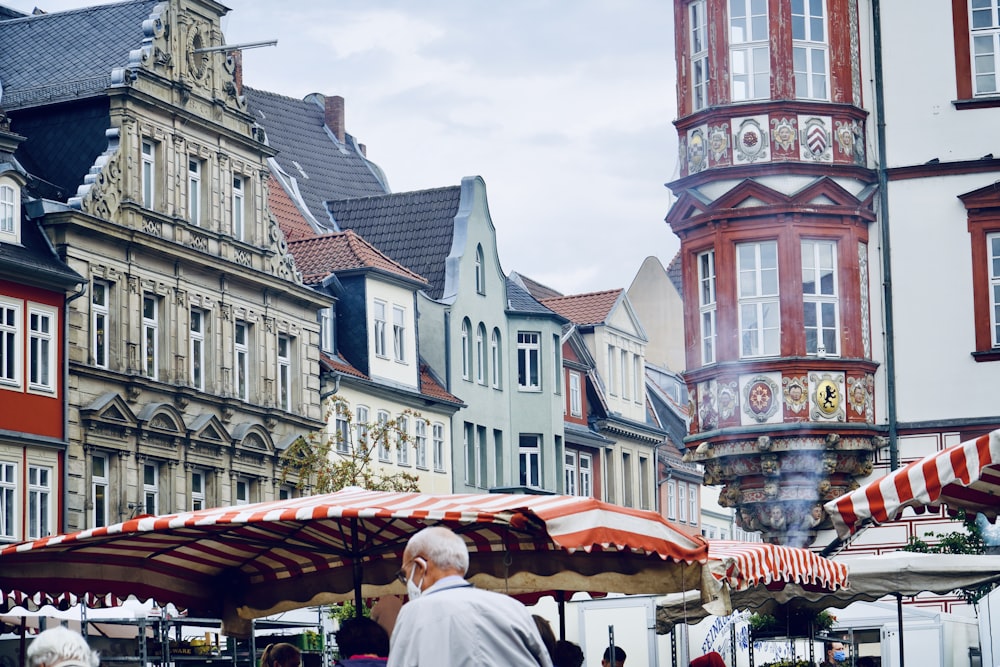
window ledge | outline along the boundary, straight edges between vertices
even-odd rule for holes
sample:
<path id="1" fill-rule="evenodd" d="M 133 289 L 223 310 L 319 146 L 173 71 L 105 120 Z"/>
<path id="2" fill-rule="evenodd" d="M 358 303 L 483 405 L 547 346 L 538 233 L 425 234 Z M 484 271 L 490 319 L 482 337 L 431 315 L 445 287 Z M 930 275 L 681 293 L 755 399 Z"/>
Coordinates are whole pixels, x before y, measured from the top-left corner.
<path id="1" fill-rule="evenodd" d="M 1000 96 L 994 96 L 990 97 L 982 97 L 969 99 L 955 100 L 953 102 L 954 107 L 959 110 L 990 108 L 1000 107 Z"/>
<path id="2" fill-rule="evenodd" d="M 983 362 L 1000 361 L 1000 349 L 993 349 L 989 350 L 977 351 L 971 353 L 975 362 Z"/>

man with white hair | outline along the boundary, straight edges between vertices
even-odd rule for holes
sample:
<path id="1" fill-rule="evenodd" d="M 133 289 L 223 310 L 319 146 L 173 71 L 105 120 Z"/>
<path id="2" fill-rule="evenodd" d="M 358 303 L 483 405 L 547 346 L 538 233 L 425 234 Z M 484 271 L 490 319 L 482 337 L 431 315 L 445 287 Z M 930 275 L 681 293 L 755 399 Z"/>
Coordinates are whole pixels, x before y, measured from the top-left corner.
<path id="1" fill-rule="evenodd" d="M 505 595 L 474 588 L 464 577 L 468 569 L 469 555 L 464 539 L 445 527 L 428 527 L 410 537 L 403 555 L 403 566 L 397 576 L 408 586 L 409 602 L 402 607 L 391 637 L 388 667 L 450 667 L 454 665 L 500 665 L 515 667 L 551 667 L 551 660 L 532 617 L 520 602 Z"/>
<path id="2" fill-rule="evenodd" d="M 90 649 L 85 638 L 79 633 L 62 626 L 57 626 L 44 631 L 37 635 L 26 651 L 27 667 L 98 667 L 100 662 L 98 653 Z"/>

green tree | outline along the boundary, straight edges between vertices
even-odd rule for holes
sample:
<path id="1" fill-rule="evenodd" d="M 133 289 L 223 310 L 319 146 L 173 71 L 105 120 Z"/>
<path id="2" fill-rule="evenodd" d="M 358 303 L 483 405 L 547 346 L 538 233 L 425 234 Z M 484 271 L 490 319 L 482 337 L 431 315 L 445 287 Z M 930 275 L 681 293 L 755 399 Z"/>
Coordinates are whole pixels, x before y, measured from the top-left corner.
<path id="1" fill-rule="evenodd" d="M 334 396 L 327 400 L 324 411 L 324 420 L 329 426 L 334 415 L 343 428 L 327 427 L 304 437 L 300 436 L 281 456 L 282 482 L 294 475 L 298 490 L 310 489 L 315 493 L 327 493 L 354 486 L 370 490 L 411 492 L 418 491 L 418 476 L 404 471 L 392 471 L 377 464 L 377 450 L 381 446 L 393 453 L 404 447 L 413 447 L 412 437 L 401 428 L 403 416 L 411 423 L 423 418 L 417 413 L 408 409 L 395 419 L 355 425 L 349 404 L 342 397 Z"/>
<path id="2" fill-rule="evenodd" d="M 944 554 L 986 554 L 986 545 L 982 528 L 978 522 L 975 514 L 970 515 L 961 510 L 956 517 L 962 524 L 962 530 L 958 530 L 947 533 L 934 533 L 929 536 L 939 540 L 932 544 L 914 536 L 910 538 L 908 543 L 902 550 L 910 552 Z M 995 588 L 997 584 L 986 584 L 963 589 L 958 591 L 968 603 L 975 604 Z"/>

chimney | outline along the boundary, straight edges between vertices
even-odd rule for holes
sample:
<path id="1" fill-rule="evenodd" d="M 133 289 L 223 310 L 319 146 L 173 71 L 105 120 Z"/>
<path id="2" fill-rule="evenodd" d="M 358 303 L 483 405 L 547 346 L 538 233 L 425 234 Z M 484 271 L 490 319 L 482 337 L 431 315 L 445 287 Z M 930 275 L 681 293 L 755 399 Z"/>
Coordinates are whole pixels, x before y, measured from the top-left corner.
<path id="1" fill-rule="evenodd" d="M 324 120 L 325 124 L 341 143 L 345 142 L 344 102 L 344 98 L 340 96 L 324 96 Z"/>
<path id="2" fill-rule="evenodd" d="M 236 89 L 236 94 L 239 96 L 243 95 L 243 74 L 242 51 L 243 50 L 237 49 L 230 53 L 233 60 L 234 66 L 234 81 Z"/>

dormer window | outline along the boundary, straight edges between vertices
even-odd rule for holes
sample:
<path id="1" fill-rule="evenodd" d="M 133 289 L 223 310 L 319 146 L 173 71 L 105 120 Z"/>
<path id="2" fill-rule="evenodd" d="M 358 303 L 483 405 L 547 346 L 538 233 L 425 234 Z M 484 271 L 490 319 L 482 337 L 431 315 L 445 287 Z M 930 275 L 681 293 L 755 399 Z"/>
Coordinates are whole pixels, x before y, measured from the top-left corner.
<path id="1" fill-rule="evenodd" d="M 19 188 L 11 180 L 0 178 L 0 242 L 9 243 L 20 243 L 20 205 Z"/>

